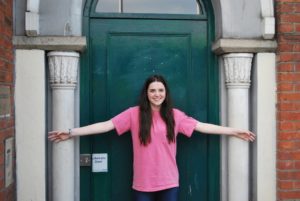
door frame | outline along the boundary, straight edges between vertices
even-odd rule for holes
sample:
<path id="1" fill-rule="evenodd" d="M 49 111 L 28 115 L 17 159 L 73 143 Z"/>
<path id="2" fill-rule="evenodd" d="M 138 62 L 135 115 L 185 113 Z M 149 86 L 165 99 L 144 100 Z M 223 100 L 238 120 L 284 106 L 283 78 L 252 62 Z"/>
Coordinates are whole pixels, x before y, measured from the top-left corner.
<path id="1" fill-rule="evenodd" d="M 207 118 L 209 123 L 219 124 L 219 72 L 216 55 L 212 52 L 211 48 L 215 38 L 214 14 L 212 5 L 210 1 L 200 1 L 204 11 L 203 15 L 199 16 L 192 15 L 162 14 L 127 14 L 109 13 L 101 14 L 94 12 L 96 6 L 97 0 L 86 0 L 83 13 L 83 33 L 87 38 L 87 49 L 82 55 L 80 63 L 80 126 L 91 124 L 91 116 L 90 112 L 91 102 L 89 98 L 91 93 L 90 88 L 90 56 L 89 52 L 90 42 L 89 40 L 90 18 L 116 18 L 139 19 L 177 19 L 188 20 L 207 19 L 207 34 L 208 38 L 207 45 L 209 48 L 207 50 L 207 55 L 209 55 L 208 62 L 208 95 L 207 93 L 208 101 L 208 114 Z M 220 177 L 220 137 L 217 135 L 211 135 L 208 139 L 208 169 L 216 169 L 219 171 L 210 171 L 208 177 L 208 201 L 219 201 L 221 193 L 220 190 L 221 186 Z M 80 137 L 80 154 L 87 153 L 91 153 L 90 138 L 84 137 Z M 80 168 L 80 183 L 89 182 L 91 178 L 88 176 L 83 177 L 83 173 L 89 171 L 88 168 Z M 81 185 L 80 188 L 80 193 L 84 187 L 85 191 L 89 191 L 88 186 Z"/>

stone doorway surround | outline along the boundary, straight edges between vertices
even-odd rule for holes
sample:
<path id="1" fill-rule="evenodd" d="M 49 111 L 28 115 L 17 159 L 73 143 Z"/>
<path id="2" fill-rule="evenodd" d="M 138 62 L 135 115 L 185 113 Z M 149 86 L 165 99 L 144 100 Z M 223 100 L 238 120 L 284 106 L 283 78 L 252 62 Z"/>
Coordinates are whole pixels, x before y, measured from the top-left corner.
<path id="1" fill-rule="evenodd" d="M 275 54 L 271 52 L 276 48 L 276 41 L 221 39 L 214 44 L 213 51 L 220 56 L 221 104 L 221 116 L 222 124 L 232 126 L 252 129 L 257 135 L 257 139 L 250 149 L 242 151 L 243 144 L 239 145 L 226 138 L 222 138 L 222 165 L 221 169 L 222 181 L 222 201 L 248 200 L 247 194 L 254 200 L 272 200 L 276 198 L 275 146 L 276 142 L 275 111 L 275 92 Z M 37 95 L 33 85 L 46 82 L 50 78 L 50 84 L 55 84 L 51 77 L 47 79 L 45 70 L 47 65 L 45 50 L 62 50 L 62 40 L 66 44 L 70 44 L 71 50 L 82 51 L 85 46 L 85 38 L 80 37 L 70 38 L 58 38 L 37 37 L 33 38 L 21 37 L 14 37 L 14 43 L 17 50 L 16 57 L 16 113 L 28 113 L 22 109 L 23 99 L 18 96 L 18 91 L 25 91 L 25 96 L 36 100 L 40 100 L 39 109 L 45 112 L 40 114 L 40 124 L 45 126 L 26 135 L 26 130 L 30 131 L 37 122 L 28 123 L 22 130 L 23 135 L 30 136 L 25 139 L 18 137 L 21 135 L 17 125 L 17 136 L 16 142 L 18 146 L 17 153 L 19 157 L 32 158 L 32 154 L 25 151 L 27 147 L 17 140 L 23 141 L 37 140 L 37 136 L 41 140 L 35 148 L 37 153 L 41 153 L 40 164 L 35 168 L 40 169 L 42 164 L 47 164 L 45 156 L 40 150 L 46 150 L 47 144 L 40 134 L 47 132 L 43 129 L 47 128 L 45 108 L 48 107 L 45 100 L 47 92 L 46 87 L 41 99 L 41 92 Z M 70 142 L 74 147 L 68 150 L 61 149 L 67 152 L 64 157 L 71 156 L 75 159 L 70 162 L 72 171 L 66 170 L 53 177 L 63 178 L 60 182 L 47 178 L 52 181 L 70 188 L 69 192 L 78 191 L 79 171 L 76 167 L 79 151 L 78 142 Z M 32 80 L 32 90 L 28 90 L 30 86 L 23 85 L 24 80 L 20 79 L 25 65 L 22 60 L 28 60 L 27 53 L 32 61 L 39 60 L 39 71 L 27 71 L 33 77 L 44 77 L 46 80 Z M 28 186 L 26 176 L 30 177 L 38 172 L 29 164 L 21 164 L 26 169 L 31 168 L 31 175 L 29 172 L 23 173 L 20 168 L 17 174 L 18 186 Z M 236 153 L 239 149 L 240 157 L 245 155 L 241 175 L 236 178 L 237 164 L 243 164 L 236 158 Z M 18 196 L 30 197 L 30 193 L 35 196 L 36 192 L 45 192 L 41 201 L 45 199 L 46 191 L 37 191 L 31 192 L 27 190 L 18 190 Z M 62 200 L 78 200 L 78 196 L 64 195 L 60 192 L 61 198 L 55 196 L 55 192 L 51 192 L 57 201 Z M 42 184 L 38 188 L 46 188 L 46 165 L 38 178 Z M 68 54 L 80 56 L 69 49 L 65 47 L 66 52 L 61 55 L 62 59 L 68 60 Z M 74 121 L 64 126 L 58 129 L 66 129 L 75 125 Z M 249 97 L 250 75 L 252 80 L 251 97 Z M 70 101 L 75 103 L 75 96 L 71 94 Z M 49 52 L 48 57 L 54 56 L 56 52 Z M 61 163 L 56 166 L 63 166 L 64 159 L 62 157 Z M 244 181 L 244 185 L 240 184 L 242 174 Z M 21 122 L 24 117 L 20 116 L 16 118 Z M 240 110 L 244 110 L 242 116 L 238 116 Z M 74 112 L 68 119 L 76 117 Z M 76 84 L 76 80 L 72 85 L 73 91 Z M 51 120 L 53 126 L 57 118 Z M 234 107 L 229 104 L 234 100 Z M 71 153 L 77 153 L 74 158 Z M 65 174 L 64 178 L 57 176 Z M 58 66 L 64 62 L 57 62 Z M 251 104 L 251 113 L 248 111 Z M 267 118 L 264 114 L 270 114 Z M 269 145 L 266 149 L 265 143 Z M 27 65 L 35 64 L 32 62 Z M 67 94 L 66 89 L 63 93 Z"/>

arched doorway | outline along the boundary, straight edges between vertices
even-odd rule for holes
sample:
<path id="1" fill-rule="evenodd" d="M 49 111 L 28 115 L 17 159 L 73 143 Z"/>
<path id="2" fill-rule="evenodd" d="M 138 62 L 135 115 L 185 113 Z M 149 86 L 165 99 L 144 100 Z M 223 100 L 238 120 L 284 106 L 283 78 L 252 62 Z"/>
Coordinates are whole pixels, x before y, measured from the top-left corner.
<path id="1" fill-rule="evenodd" d="M 198 7 L 195 13 L 157 13 L 143 13 L 135 12 L 126 13 L 126 5 L 121 2 L 118 9 L 105 12 L 98 7 L 100 2 L 91 0 L 86 2 L 84 16 L 84 31 L 88 41 L 88 48 L 83 57 L 81 67 L 81 125 L 107 120 L 127 108 L 136 104 L 139 92 L 146 77 L 155 73 L 164 75 L 169 83 L 175 107 L 179 108 L 200 121 L 218 123 L 218 74 L 214 58 L 211 52 L 211 45 L 213 33 L 213 20 L 212 9 L 209 2 L 194 2 Z M 80 150 L 81 154 L 105 154 L 102 161 L 107 167 L 98 172 L 90 166 L 82 166 L 80 174 L 81 196 L 80 201 L 116 201 L 121 199 L 125 201 L 131 201 L 132 159 L 131 141 L 130 132 L 120 137 L 113 133 L 81 138 Z M 190 140 L 179 134 L 177 159 L 180 175 L 180 200 L 196 201 L 219 200 L 219 137 L 194 134 Z"/>

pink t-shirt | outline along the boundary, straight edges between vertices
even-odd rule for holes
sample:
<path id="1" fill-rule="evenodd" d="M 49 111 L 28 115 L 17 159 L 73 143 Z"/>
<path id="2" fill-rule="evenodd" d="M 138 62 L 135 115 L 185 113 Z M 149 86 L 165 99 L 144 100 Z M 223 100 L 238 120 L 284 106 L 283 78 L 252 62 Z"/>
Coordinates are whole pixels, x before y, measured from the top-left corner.
<path id="1" fill-rule="evenodd" d="M 169 143 L 166 136 L 166 126 L 158 111 L 153 111 L 152 119 L 153 118 L 151 130 L 151 142 L 146 146 L 140 144 L 139 135 L 139 107 L 136 106 L 128 109 L 113 118 L 112 121 L 118 134 L 120 135 L 130 130 L 132 137 L 134 158 L 133 167 L 133 189 L 140 191 L 147 192 L 157 191 L 179 186 L 179 175 L 176 160 L 176 143 Z M 175 124 L 175 135 L 182 133 L 189 137 L 192 135 L 197 122 L 195 119 L 187 116 L 182 112 L 176 109 L 173 109 Z"/>

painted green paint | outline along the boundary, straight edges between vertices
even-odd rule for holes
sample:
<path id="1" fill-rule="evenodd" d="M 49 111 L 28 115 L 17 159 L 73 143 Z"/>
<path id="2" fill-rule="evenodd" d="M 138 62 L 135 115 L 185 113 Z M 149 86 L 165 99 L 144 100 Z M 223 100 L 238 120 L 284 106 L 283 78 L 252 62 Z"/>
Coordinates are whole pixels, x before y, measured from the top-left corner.
<path id="1" fill-rule="evenodd" d="M 210 51 L 210 43 L 212 35 L 212 31 L 207 19 L 161 19 L 143 18 L 135 19 L 106 17 L 89 17 L 87 13 L 89 9 L 87 5 L 84 15 L 84 29 L 88 39 L 88 50 L 82 55 L 81 70 L 81 125 L 107 120 L 127 108 L 136 104 L 139 92 L 146 77 L 154 73 L 163 74 L 168 80 L 175 106 L 201 121 L 218 123 L 218 98 L 217 93 L 218 89 L 217 78 L 218 73 L 214 63 L 214 58 Z M 131 201 L 132 161 L 132 153 L 130 132 L 120 137 L 114 132 L 94 136 L 81 138 L 80 153 L 108 153 L 109 173 L 92 173 L 90 167 L 81 167 L 81 201 L 115 201 L 120 200 Z M 180 201 L 219 201 L 219 141 L 217 136 L 208 136 L 195 133 L 191 139 L 182 136 L 178 136 L 178 153 L 177 158 L 180 175 Z"/>

